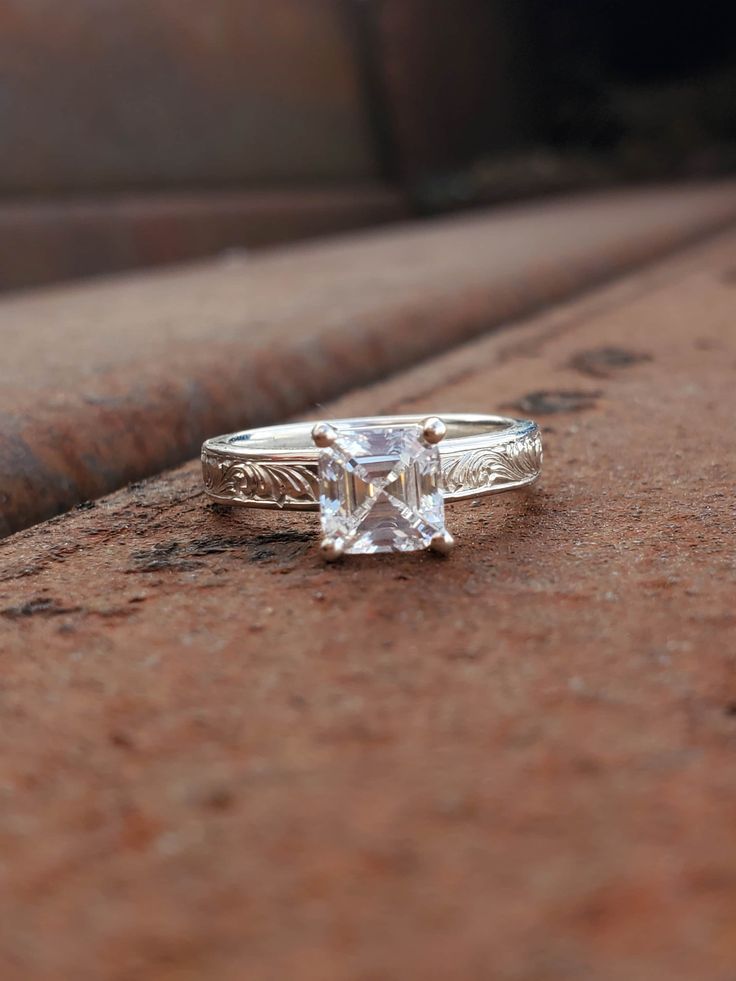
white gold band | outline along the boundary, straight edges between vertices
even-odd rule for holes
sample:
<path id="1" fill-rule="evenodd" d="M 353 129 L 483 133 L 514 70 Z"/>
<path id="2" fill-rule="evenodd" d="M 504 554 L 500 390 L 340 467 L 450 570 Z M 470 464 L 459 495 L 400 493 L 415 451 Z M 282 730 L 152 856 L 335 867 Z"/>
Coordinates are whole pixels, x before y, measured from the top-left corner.
<path id="1" fill-rule="evenodd" d="M 318 450 L 312 440 L 312 422 L 258 428 L 207 439 L 202 448 L 203 479 L 208 496 L 221 504 L 290 510 L 319 510 Z M 524 487 L 534 482 L 539 475 L 542 461 L 541 435 L 535 422 L 492 415 L 458 414 L 439 414 L 448 432 L 440 444 L 441 486 L 446 503 Z M 427 415 L 398 415 L 330 421 L 333 426 L 368 427 L 421 424 Z"/>

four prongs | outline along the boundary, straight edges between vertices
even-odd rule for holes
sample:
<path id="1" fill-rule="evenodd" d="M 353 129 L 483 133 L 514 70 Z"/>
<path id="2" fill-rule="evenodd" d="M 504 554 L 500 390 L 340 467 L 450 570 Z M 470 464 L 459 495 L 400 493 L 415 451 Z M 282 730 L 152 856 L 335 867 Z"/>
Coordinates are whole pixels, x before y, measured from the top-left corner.
<path id="1" fill-rule="evenodd" d="M 444 555 L 449 555 L 455 544 L 455 540 L 449 531 L 445 530 L 434 535 L 430 542 L 430 548 L 439 554 Z"/>
<path id="2" fill-rule="evenodd" d="M 342 539 L 338 537 L 333 538 L 329 537 L 323 539 L 320 545 L 321 552 L 324 559 L 329 562 L 334 562 L 341 558 L 344 553 L 344 543 Z"/>
<path id="3" fill-rule="evenodd" d="M 313 427 L 311 433 L 312 439 L 315 445 L 320 448 L 324 448 L 328 447 L 334 443 L 337 437 L 337 433 L 333 426 L 325 422 L 318 422 Z"/>
<path id="4" fill-rule="evenodd" d="M 442 441 L 446 435 L 447 431 L 446 425 L 442 419 L 436 416 L 432 416 L 425 419 L 422 423 L 422 433 L 426 442 L 430 444 L 436 444 Z"/>

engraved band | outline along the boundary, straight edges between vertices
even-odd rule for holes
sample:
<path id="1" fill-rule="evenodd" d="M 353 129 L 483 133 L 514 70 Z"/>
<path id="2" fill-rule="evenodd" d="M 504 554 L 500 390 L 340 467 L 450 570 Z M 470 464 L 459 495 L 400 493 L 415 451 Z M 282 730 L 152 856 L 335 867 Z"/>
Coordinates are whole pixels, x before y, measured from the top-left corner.
<path id="1" fill-rule="evenodd" d="M 209 496 L 221 504 L 290 510 L 319 510 L 318 452 L 311 439 L 312 423 L 295 423 L 248 430 L 208 439 L 202 446 L 202 463 L 205 488 Z M 447 436 L 440 445 L 441 480 L 445 503 L 449 503 L 528 486 L 538 478 L 542 462 L 542 443 L 538 426 L 534 422 L 491 415 L 459 414 L 439 414 L 447 429 Z M 426 417 L 419 414 L 335 420 L 333 425 L 368 426 L 405 425 L 419 423 Z"/>

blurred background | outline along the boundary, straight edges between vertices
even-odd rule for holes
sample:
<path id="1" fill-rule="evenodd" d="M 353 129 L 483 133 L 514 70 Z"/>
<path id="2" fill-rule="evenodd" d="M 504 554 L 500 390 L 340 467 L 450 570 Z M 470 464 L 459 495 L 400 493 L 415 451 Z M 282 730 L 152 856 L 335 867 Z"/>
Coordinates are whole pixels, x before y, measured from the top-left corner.
<path id="1" fill-rule="evenodd" d="M 0 0 L 0 290 L 264 246 L 381 222 L 554 192 L 618 183 L 717 176 L 736 168 L 736 5 L 643 0 L 123 0 Z"/>

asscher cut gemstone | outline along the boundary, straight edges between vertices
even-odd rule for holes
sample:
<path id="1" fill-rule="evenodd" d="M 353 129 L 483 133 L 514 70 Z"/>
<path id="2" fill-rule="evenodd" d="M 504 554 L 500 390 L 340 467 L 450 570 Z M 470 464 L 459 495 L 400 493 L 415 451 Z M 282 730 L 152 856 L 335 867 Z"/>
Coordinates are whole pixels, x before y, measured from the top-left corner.
<path id="1" fill-rule="evenodd" d="M 406 552 L 427 548 L 434 536 L 444 532 L 444 502 L 440 484 L 440 459 L 438 447 L 425 442 L 420 425 L 394 425 L 390 426 L 336 426 L 336 441 L 319 453 L 320 503 L 322 528 L 325 538 L 341 539 L 346 553 Z"/>

